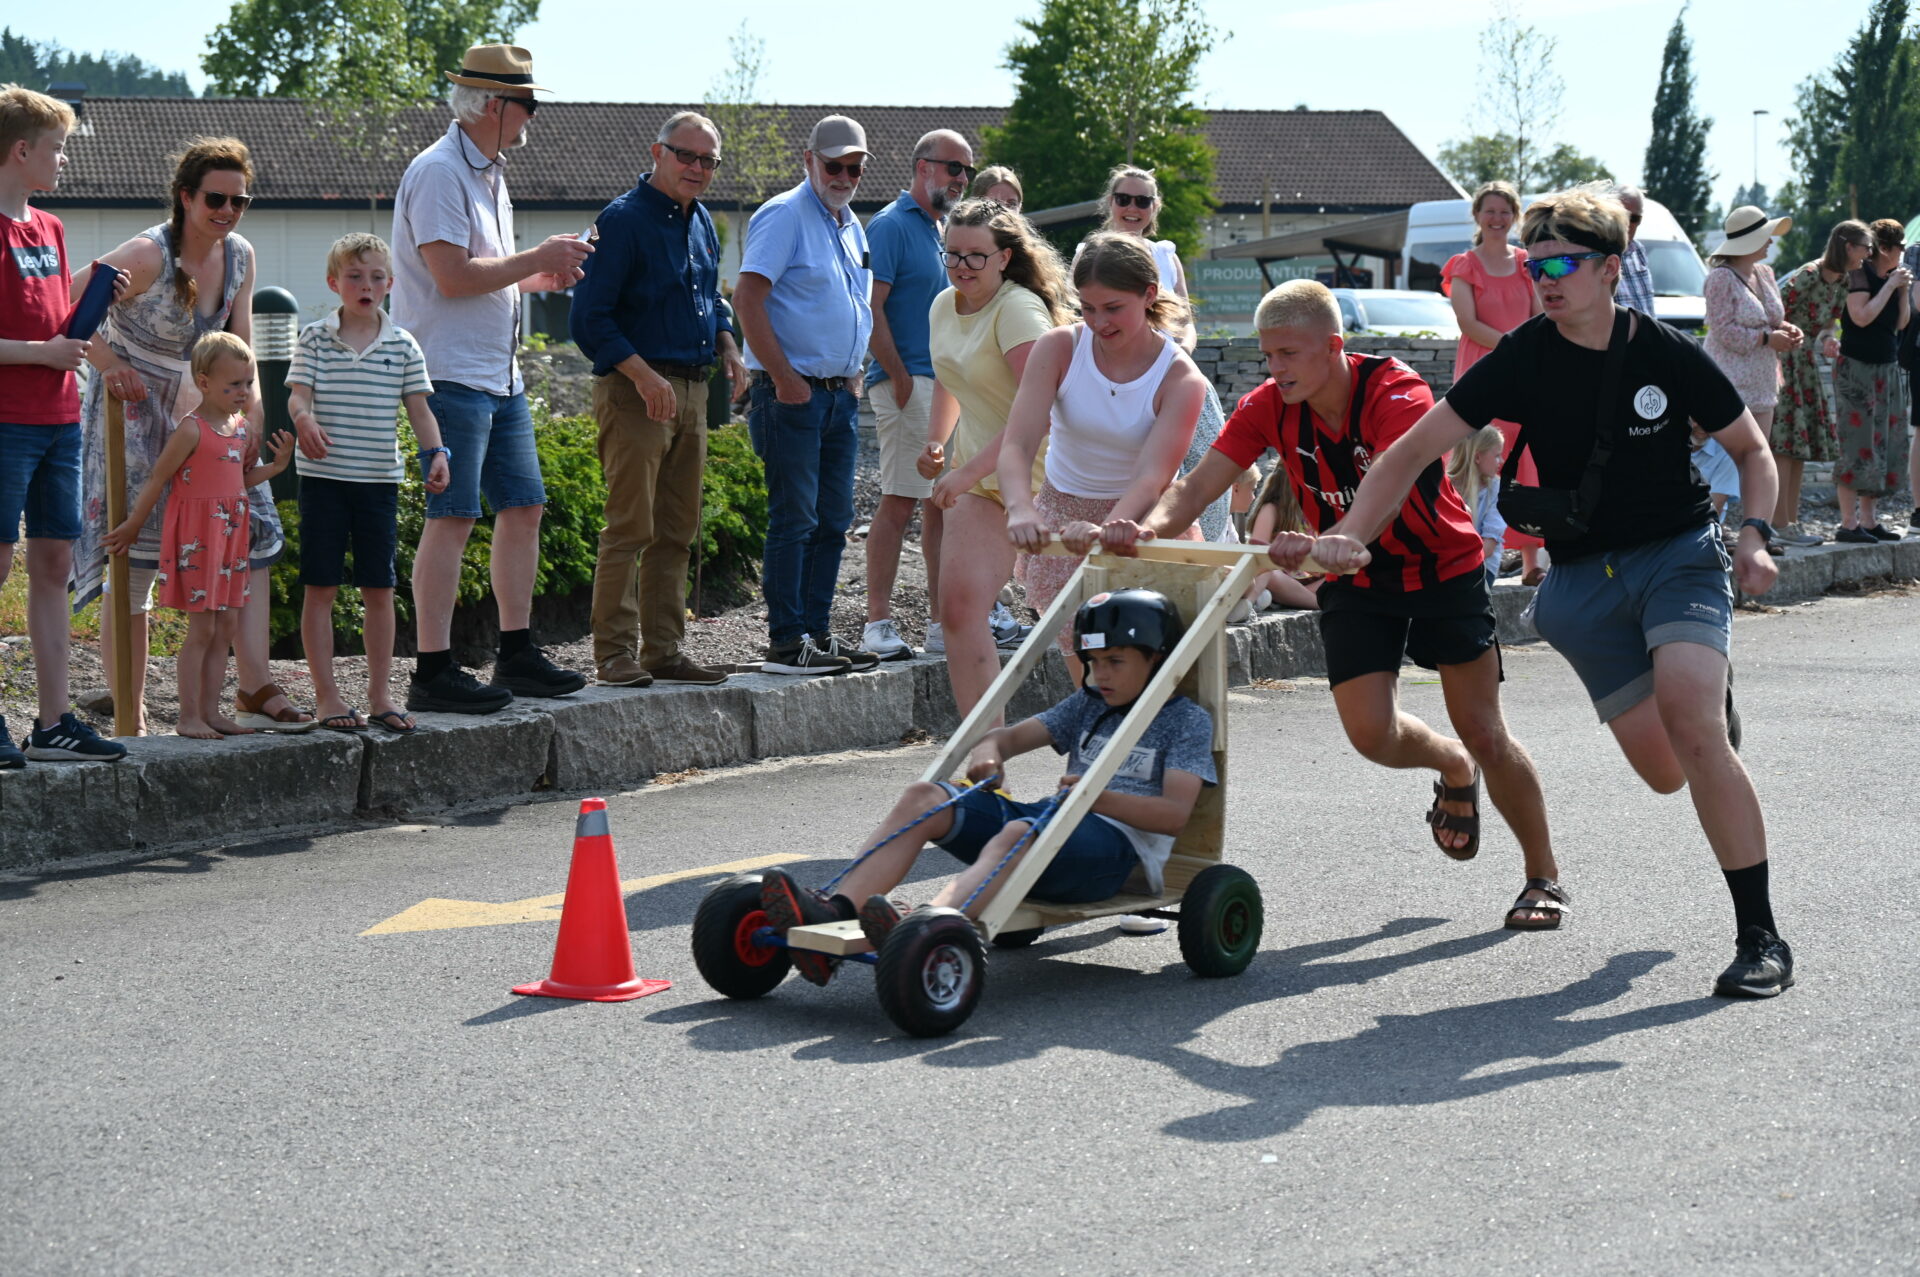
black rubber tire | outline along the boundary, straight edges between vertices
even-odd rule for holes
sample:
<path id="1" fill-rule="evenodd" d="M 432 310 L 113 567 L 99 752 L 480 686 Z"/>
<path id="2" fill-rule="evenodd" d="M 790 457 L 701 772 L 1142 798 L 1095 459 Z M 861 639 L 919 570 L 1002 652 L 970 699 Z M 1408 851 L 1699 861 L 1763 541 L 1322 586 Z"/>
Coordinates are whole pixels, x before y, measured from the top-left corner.
<path id="1" fill-rule="evenodd" d="M 1026 929 L 1000 932 L 994 938 L 992 942 L 997 949 L 1016 950 L 1028 947 L 1037 941 L 1045 931 L 1044 926 Z"/>
<path id="2" fill-rule="evenodd" d="M 1196 975 L 1209 978 L 1231 977 L 1242 973 L 1257 954 L 1263 930 L 1263 907 L 1259 889 L 1253 878 L 1241 869 L 1224 864 L 1210 866 L 1195 876 L 1182 898 L 1178 922 L 1178 935 L 1183 959 Z"/>
<path id="3" fill-rule="evenodd" d="M 891 930 L 878 953 L 875 971 L 876 990 L 883 1010 L 899 1029 L 914 1037 L 937 1037 L 952 1032 L 968 1019 L 985 990 L 986 949 L 972 920 L 956 909 L 916 909 Z"/>
<path id="4" fill-rule="evenodd" d="M 709 986 L 726 997 L 743 1000 L 757 998 L 777 987 L 792 968 L 787 949 L 751 947 L 746 939 L 755 925 L 753 915 L 762 912 L 760 900 L 761 874 L 736 876 L 711 888 L 699 905 L 692 928 L 691 947 L 695 965 Z"/>

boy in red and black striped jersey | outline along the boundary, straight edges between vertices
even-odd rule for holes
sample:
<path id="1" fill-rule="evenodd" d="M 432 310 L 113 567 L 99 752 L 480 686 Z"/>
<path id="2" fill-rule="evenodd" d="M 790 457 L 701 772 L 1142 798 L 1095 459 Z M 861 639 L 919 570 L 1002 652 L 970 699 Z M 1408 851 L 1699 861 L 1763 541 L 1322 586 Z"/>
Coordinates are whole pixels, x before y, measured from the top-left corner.
<path id="1" fill-rule="evenodd" d="M 1419 475 L 1400 510 L 1368 547 L 1372 559 L 1353 575 L 1329 579 L 1319 591 L 1320 620 L 1333 696 L 1349 739 L 1362 755 L 1389 768 L 1434 770 L 1440 774 L 1428 820 L 1441 851 L 1458 860 L 1478 852 L 1480 777 L 1523 848 L 1527 883 L 1506 918 L 1513 929 L 1557 928 L 1570 900 L 1558 883 L 1539 778 L 1525 749 L 1508 734 L 1500 708 L 1501 663 L 1478 536 L 1469 512 L 1437 461 Z M 1423 416 L 1434 401 L 1425 381 L 1397 360 L 1346 354 L 1337 304 L 1329 291 L 1313 281 L 1290 281 L 1266 295 L 1255 317 L 1272 378 L 1243 398 L 1208 456 L 1189 475 L 1173 484 L 1142 523 L 1115 521 L 1102 530 L 1105 548 L 1124 554 L 1140 536 L 1168 536 L 1185 527 L 1269 446 L 1277 450 L 1308 529 L 1276 535 L 1269 554 L 1284 569 L 1298 568 L 1313 548 L 1312 531 L 1327 531 L 1340 521 L 1373 460 Z M 1398 708 L 1398 670 L 1408 658 L 1439 672 L 1457 741 Z"/>

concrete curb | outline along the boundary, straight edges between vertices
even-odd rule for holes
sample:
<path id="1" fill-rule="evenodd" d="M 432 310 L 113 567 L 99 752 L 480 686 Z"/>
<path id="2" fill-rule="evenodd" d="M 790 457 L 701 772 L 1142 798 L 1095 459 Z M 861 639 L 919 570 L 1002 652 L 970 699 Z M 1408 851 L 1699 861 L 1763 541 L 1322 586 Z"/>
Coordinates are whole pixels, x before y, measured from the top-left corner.
<path id="1" fill-rule="evenodd" d="M 129 758 L 117 764 L 37 764 L 0 774 L 0 871 L 69 859 L 311 832 L 363 822 L 520 801 L 542 791 L 631 788 L 658 774 L 778 757 L 890 745 L 915 730 L 946 735 L 959 725 L 942 660 L 922 656 L 865 674 L 801 680 L 771 675 L 740 675 L 720 687 L 600 688 L 550 702 L 524 700 L 490 717 L 422 714 L 415 734 L 314 732 L 210 742 L 163 736 L 131 740 Z M 1326 659 L 1314 613 L 1270 613 L 1228 630 L 1230 684 L 1323 675 Z M 1920 539 L 1877 546 L 1825 546 L 1791 552 L 1766 603 L 1792 603 L 1819 596 L 1836 585 L 1887 577 L 1920 578 Z M 1035 713 L 1071 692 L 1063 659 L 1053 651 L 1010 706 L 1014 717 Z M 1522 615 L 1534 591 L 1505 580 L 1492 593 L 1502 642 L 1519 643 L 1538 637 Z"/>

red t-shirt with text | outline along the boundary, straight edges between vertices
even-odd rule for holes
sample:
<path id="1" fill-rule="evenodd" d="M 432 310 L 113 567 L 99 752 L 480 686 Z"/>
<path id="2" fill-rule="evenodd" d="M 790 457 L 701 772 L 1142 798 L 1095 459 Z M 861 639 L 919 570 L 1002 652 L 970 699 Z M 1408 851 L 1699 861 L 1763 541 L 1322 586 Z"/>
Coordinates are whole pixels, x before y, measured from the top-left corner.
<path id="1" fill-rule="evenodd" d="M 52 214 L 30 206 L 25 223 L 0 213 L 0 339 L 42 341 L 59 335 L 70 309 L 70 278 L 62 223 Z M 80 404 L 77 379 L 73 373 L 38 364 L 0 364 L 0 423 L 23 425 L 59 425 L 79 422 Z"/>
<path id="2" fill-rule="evenodd" d="M 1324 533 L 1343 517 L 1361 480 L 1376 457 L 1432 408 L 1433 396 L 1425 380 L 1404 364 L 1391 358 L 1347 354 L 1352 389 L 1347 421 L 1328 426 L 1304 404 L 1287 405 L 1271 378 L 1242 398 L 1213 446 L 1243 470 L 1270 447 L 1276 449 L 1308 522 Z M 1446 476 L 1443 464 L 1436 460 L 1420 473 L 1398 515 L 1369 546 L 1372 562 L 1351 581 L 1355 587 L 1385 593 L 1410 593 L 1482 568 L 1483 547 L 1468 510 Z"/>

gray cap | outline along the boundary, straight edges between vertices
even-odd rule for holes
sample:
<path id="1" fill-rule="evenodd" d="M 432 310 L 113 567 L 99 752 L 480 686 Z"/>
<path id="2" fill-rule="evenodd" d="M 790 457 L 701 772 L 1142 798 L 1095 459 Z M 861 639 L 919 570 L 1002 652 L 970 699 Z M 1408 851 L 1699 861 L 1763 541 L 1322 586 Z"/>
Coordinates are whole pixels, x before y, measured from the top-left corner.
<path id="1" fill-rule="evenodd" d="M 869 153 L 866 137 L 861 125 L 849 117 L 834 115 L 823 118 L 812 127 L 807 150 L 823 157 L 836 159 L 853 152 Z"/>

